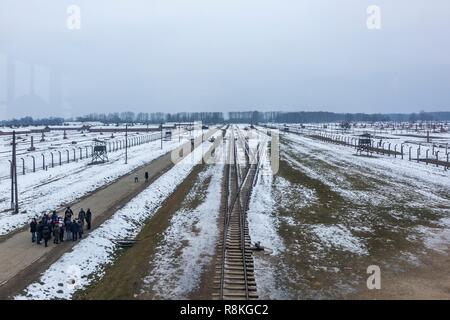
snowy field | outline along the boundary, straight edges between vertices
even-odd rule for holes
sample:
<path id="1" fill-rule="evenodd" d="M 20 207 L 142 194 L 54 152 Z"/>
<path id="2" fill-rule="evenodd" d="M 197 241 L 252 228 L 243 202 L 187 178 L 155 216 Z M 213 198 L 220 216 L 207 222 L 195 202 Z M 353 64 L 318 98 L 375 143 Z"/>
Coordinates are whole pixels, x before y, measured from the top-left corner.
<path id="1" fill-rule="evenodd" d="M 182 138 L 180 142 L 176 132 L 171 141 L 163 141 L 163 149 L 161 149 L 159 140 L 131 147 L 128 153 L 128 165 L 124 165 L 124 149 L 109 154 L 109 161 L 103 164 L 89 165 L 90 159 L 85 159 L 77 162 L 73 162 L 44 171 L 40 171 L 22 176 L 18 176 L 20 207 L 20 214 L 14 214 L 6 210 L 10 209 L 10 180 L 3 180 L 0 185 L 0 235 L 4 235 L 21 227 L 33 217 L 58 208 L 77 199 L 94 190 L 116 179 L 130 171 L 158 157 L 184 143 L 191 137 L 189 133 L 182 133 Z M 202 133 L 197 130 L 192 136 L 197 136 Z"/>

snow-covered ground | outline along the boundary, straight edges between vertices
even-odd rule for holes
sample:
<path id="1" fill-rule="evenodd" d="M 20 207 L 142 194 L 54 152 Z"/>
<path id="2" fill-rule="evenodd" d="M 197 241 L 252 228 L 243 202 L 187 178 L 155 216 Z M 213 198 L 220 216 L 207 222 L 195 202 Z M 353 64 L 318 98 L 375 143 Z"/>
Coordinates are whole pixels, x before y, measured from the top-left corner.
<path id="1" fill-rule="evenodd" d="M 184 143 L 190 138 L 190 134 L 184 134 L 180 142 L 178 136 L 174 136 L 171 141 L 163 141 L 163 149 L 160 148 L 160 141 L 154 141 L 130 148 L 128 155 L 128 164 L 124 165 L 124 150 L 109 154 L 109 162 L 96 165 L 88 165 L 90 160 L 69 163 L 63 166 L 59 166 L 47 171 L 42 171 L 18 177 L 20 208 L 20 214 L 13 214 L 6 210 L 10 208 L 10 184 L 4 181 L 0 185 L 0 235 L 3 235 L 23 226 L 31 218 L 59 207 L 65 203 L 69 203 L 98 188 L 114 180 L 136 168 L 152 160 Z M 199 135 L 201 131 L 196 131 L 193 136 Z"/>
<path id="2" fill-rule="evenodd" d="M 135 237 L 143 226 L 144 222 L 156 212 L 163 202 L 189 174 L 196 163 L 198 163 L 211 144 L 210 142 L 204 142 L 202 146 L 196 148 L 192 155 L 189 155 L 164 174 L 99 227 L 78 243 L 70 252 L 66 253 L 45 272 L 38 281 L 28 286 L 23 294 L 17 296 L 16 299 L 70 299 L 76 290 L 83 288 L 90 284 L 94 276 L 99 279 L 104 271 L 104 266 L 112 261 L 116 247 L 115 240 L 124 238 Z M 220 132 L 215 133 L 216 137 Z"/>

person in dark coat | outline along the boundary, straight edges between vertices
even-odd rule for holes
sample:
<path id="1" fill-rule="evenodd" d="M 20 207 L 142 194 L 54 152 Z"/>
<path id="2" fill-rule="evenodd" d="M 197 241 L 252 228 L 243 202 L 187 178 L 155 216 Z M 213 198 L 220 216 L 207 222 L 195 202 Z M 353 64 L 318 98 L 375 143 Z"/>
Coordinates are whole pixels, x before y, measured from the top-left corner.
<path id="1" fill-rule="evenodd" d="M 70 206 L 67 206 L 67 208 L 65 212 L 65 217 L 67 217 L 71 219 L 73 215 L 73 211 L 71 210 Z"/>
<path id="2" fill-rule="evenodd" d="M 147 171 L 145 173 L 145 181 L 148 181 L 149 175 Z"/>
<path id="3" fill-rule="evenodd" d="M 76 220 L 73 220 L 70 225 L 70 231 L 72 234 L 72 241 L 76 241 L 78 238 L 78 222 L 77 224 Z"/>
<path id="4" fill-rule="evenodd" d="M 45 247 L 49 246 L 48 245 L 48 240 L 52 239 L 51 238 L 51 233 L 50 224 L 46 223 L 48 224 L 43 224 L 42 233 L 42 238 L 44 239 Z"/>
<path id="5" fill-rule="evenodd" d="M 80 221 L 83 227 L 84 225 L 86 214 L 85 212 L 82 207 L 79 212 L 78 217 L 79 223 Z"/>
<path id="6" fill-rule="evenodd" d="M 85 217 L 87 225 L 87 229 L 89 230 L 91 229 L 92 215 L 90 208 L 88 208 L 86 212 L 86 217 Z"/>
<path id="7" fill-rule="evenodd" d="M 58 217 L 59 218 L 56 211 L 53 211 L 51 217 L 50 216 L 51 224 L 51 229 L 53 233 L 53 229 L 55 225 L 58 221 Z"/>
<path id="8" fill-rule="evenodd" d="M 45 213 L 42 218 L 42 220 L 43 224 L 47 224 L 49 221 L 49 219 L 48 214 Z"/>
<path id="9" fill-rule="evenodd" d="M 64 224 L 66 236 L 66 240 L 70 240 L 71 236 L 71 229 L 70 231 L 71 225 L 71 217 L 70 219 L 67 215 L 64 220 Z"/>
<path id="10" fill-rule="evenodd" d="M 63 218 L 59 218 L 58 222 L 60 229 L 60 241 L 61 243 L 64 242 L 65 225 L 62 219 Z"/>
<path id="11" fill-rule="evenodd" d="M 52 224 L 55 224 L 58 220 L 59 217 L 58 216 L 56 211 L 53 211 L 51 218 Z"/>
<path id="12" fill-rule="evenodd" d="M 78 233 L 80 241 L 82 239 L 83 231 L 83 225 L 81 221 L 82 220 L 78 220 Z"/>
<path id="13" fill-rule="evenodd" d="M 44 225 L 42 220 L 40 220 L 37 226 L 37 244 L 40 244 L 42 239 L 42 230 Z"/>
<path id="14" fill-rule="evenodd" d="M 60 227 L 59 223 L 55 223 L 57 224 L 54 224 L 53 229 L 53 233 L 54 239 L 53 243 L 55 244 L 59 244 L 60 236 Z"/>
<path id="15" fill-rule="evenodd" d="M 34 217 L 30 223 L 30 231 L 32 235 L 32 242 L 34 243 L 36 240 L 37 224 L 37 222 L 35 218 Z"/>

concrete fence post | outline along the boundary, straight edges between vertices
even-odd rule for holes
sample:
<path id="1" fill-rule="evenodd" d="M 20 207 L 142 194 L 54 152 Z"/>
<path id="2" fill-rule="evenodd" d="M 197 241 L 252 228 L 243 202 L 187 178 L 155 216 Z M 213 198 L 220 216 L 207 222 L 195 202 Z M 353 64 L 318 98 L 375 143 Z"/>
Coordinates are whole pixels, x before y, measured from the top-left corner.
<path id="1" fill-rule="evenodd" d="M 31 155 L 33 162 L 33 172 L 37 171 L 35 169 L 35 156 L 33 155 Z"/>
<path id="2" fill-rule="evenodd" d="M 435 152 L 436 160 L 436 166 L 437 168 L 439 163 L 438 160 L 439 162 L 438 154 L 439 156 L 439 151 L 437 151 Z"/>

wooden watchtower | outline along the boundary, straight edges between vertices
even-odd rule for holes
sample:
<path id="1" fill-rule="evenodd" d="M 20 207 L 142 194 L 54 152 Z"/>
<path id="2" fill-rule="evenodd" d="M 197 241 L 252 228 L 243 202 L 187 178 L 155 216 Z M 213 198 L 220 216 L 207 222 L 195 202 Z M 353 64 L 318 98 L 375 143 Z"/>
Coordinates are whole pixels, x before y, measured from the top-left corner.
<path id="1" fill-rule="evenodd" d="M 92 159 L 91 164 L 103 163 L 108 160 L 107 150 L 106 146 L 106 142 L 101 140 L 95 139 L 94 138 L 94 143 L 92 155 Z"/>
<path id="2" fill-rule="evenodd" d="M 361 153 L 360 154 L 365 151 L 366 151 L 368 156 L 370 154 L 373 152 L 371 148 L 372 146 L 372 137 L 369 133 L 365 133 L 360 135 L 359 136 L 358 141 L 357 152 Z"/>

